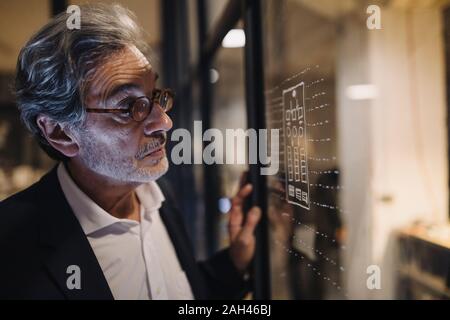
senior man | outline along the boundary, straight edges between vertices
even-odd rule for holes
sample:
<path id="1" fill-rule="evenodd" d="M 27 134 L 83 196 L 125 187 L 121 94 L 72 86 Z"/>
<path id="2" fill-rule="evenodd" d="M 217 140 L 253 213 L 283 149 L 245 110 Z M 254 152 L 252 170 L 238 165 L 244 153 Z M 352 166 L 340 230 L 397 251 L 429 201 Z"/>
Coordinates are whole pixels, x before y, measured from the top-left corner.
<path id="1" fill-rule="evenodd" d="M 253 207 L 244 219 L 242 204 L 251 191 L 251 185 L 243 186 L 233 200 L 229 224 L 230 246 L 205 262 L 196 262 L 180 217 L 168 193 L 158 179 L 169 169 L 165 150 L 166 134 L 173 124 L 167 112 L 174 106 L 172 90 L 157 88 L 158 76 L 149 61 L 149 49 L 133 16 L 128 10 L 116 5 L 81 5 L 81 28 L 70 30 L 66 26 L 67 14 L 58 15 L 32 37 L 21 51 L 17 62 L 16 97 L 22 120 L 43 148 L 58 164 L 37 183 L 0 203 L 0 250 L 2 257 L 0 264 L 0 298 L 41 299 L 199 299 L 242 298 L 249 289 L 245 276 L 254 254 L 255 245 L 254 230 L 261 216 L 259 208 Z"/>

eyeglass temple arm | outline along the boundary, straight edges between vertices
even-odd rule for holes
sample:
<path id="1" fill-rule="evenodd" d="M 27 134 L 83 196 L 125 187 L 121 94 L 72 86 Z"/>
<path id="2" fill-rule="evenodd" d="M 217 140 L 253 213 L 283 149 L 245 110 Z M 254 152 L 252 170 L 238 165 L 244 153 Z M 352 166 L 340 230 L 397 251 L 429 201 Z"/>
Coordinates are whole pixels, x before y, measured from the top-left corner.
<path id="1" fill-rule="evenodd" d="M 129 109 L 101 109 L 91 108 L 87 108 L 86 111 L 92 113 L 125 113 L 129 112 Z"/>

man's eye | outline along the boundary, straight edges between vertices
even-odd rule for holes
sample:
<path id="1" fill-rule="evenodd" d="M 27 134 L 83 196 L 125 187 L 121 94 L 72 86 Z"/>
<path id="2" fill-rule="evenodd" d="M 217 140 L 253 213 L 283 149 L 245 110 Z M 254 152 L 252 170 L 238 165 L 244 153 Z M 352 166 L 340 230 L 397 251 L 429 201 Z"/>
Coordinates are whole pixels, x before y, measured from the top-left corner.
<path id="1" fill-rule="evenodd" d="M 134 99 L 129 97 L 121 100 L 120 100 L 118 104 L 116 105 L 120 108 L 122 108 L 126 109 L 130 107 Z"/>
<path id="2" fill-rule="evenodd" d="M 124 120 L 128 120 L 131 119 L 130 112 L 129 111 L 125 112 L 117 113 L 117 115 L 120 119 Z"/>
<path id="3" fill-rule="evenodd" d="M 129 111 L 126 111 L 119 113 L 120 117 L 121 117 L 125 118 L 130 116 L 130 112 Z"/>

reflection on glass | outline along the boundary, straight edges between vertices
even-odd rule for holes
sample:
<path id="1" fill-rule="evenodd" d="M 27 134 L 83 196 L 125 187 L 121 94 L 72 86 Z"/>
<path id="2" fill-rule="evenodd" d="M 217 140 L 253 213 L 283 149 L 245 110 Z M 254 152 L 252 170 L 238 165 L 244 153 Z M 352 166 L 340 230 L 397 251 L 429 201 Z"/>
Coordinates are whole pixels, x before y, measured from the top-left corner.
<path id="1" fill-rule="evenodd" d="M 280 130 L 280 173 L 268 179 L 269 188 L 270 250 L 272 297 L 276 299 L 352 299 L 449 298 L 448 275 L 449 262 L 447 160 L 444 45 L 449 41 L 443 35 L 445 6 L 435 4 L 418 5 L 414 0 L 399 6 L 392 2 L 374 1 L 370 8 L 363 1 L 345 1 L 267 0 L 263 2 L 266 116 L 267 128 Z M 436 228 L 446 230 L 430 238 L 428 233 Z M 425 241 L 441 246 L 437 251 L 431 250 Z M 437 257 L 447 257 L 439 268 Z"/>

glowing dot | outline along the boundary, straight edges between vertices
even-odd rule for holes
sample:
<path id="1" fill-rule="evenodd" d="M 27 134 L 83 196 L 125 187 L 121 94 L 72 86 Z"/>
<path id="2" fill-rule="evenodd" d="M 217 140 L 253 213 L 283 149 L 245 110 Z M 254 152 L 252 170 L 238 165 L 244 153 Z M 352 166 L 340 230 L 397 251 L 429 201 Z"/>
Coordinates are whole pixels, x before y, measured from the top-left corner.
<path id="1" fill-rule="evenodd" d="M 228 213 L 231 208 L 231 202 L 229 198 L 224 198 L 226 197 L 219 199 L 218 208 L 219 206 L 219 211 L 224 214 Z"/>

